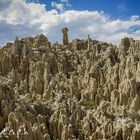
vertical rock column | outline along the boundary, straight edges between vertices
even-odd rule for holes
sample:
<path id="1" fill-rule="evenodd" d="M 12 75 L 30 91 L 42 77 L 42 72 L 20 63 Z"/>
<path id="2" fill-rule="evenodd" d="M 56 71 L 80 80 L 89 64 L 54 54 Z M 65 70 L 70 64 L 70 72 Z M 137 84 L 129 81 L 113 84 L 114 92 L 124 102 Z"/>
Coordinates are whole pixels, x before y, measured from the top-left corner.
<path id="1" fill-rule="evenodd" d="M 66 27 L 62 29 L 63 39 L 62 38 L 63 44 L 64 45 L 68 45 L 69 40 L 68 42 L 68 36 L 67 31 L 68 33 L 68 27 L 67 29 Z"/>

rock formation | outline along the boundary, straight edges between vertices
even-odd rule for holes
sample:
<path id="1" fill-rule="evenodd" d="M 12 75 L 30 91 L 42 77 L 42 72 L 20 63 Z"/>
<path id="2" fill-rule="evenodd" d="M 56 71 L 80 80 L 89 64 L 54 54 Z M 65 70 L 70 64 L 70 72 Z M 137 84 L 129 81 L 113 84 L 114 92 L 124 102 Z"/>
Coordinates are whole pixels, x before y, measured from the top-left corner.
<path id="1" fill-rule="evenodd" d="M 119 46 L 118 46 L 90 39 L 90 38 L 83 40 L 74 40 L 69 43 L 67 34 L 68 28 L 62 29 L 63 35 L 63 45 L 57 43 L 51 45 L 46 36 L 42 34 L 35 37 L 21 38 L 23 39 L 16 38 L 15 43 L 9 43 L 0 49 L 0 140 L 140 140 L 140 59 L 140 41 L 129 38 L 123 38 Z"/>
<path id="2" fill-rule="evenodd" d="M 68 28 L 66 27 L 62 29 L 63 39 L 62 38 L 63 42 L 63 45 L 68 45 L 69 41 L 68 40 Z"/>

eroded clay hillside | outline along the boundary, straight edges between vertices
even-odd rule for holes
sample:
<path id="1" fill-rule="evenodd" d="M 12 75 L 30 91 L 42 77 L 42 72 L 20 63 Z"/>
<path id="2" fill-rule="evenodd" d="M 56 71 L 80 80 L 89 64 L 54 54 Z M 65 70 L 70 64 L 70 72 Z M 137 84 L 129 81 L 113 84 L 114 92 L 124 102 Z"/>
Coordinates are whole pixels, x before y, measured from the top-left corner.
<path id="1" fill-rule="evenodd" d="M 47 37 L 41 34 L 35 37 L 31 37 L 19 39 L 17 37 L 14 43 L 9 43 L 4 47 L 0 49 L 0 140 L 140 140 L 140 57 L 140 41 L 134 40 L 130 38 L 124 38 L 118 47 L 113 45 L 91 39 L 79 40 L 77 39 L 69 43 L 67 34 L 68 28 L 62 29 L 63 35 L 63 44 L 61 45 L 57 43 L 52 45 L 48 40 Z"/>

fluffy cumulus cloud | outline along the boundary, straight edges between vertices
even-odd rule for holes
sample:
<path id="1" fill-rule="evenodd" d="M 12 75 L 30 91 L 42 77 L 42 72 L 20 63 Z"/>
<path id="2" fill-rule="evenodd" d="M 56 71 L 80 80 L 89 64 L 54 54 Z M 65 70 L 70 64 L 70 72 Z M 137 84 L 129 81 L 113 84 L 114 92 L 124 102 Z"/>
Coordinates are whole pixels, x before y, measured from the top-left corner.
<path id="1" fill-rule="evenodd" d="M 16 36 L 23 37 L 28 36 L 32 36 L 38 34 L 43 33 L 48 36 L 49 40 L 53 42 L 57 41 L 61 43 L 61 28 L 65 26 L 69 27 L 69 36 L 70 40 L 77 38 L 86 38 L 89 33 L 91 37 L 91 38 L 109 42 L 116 44 L 118 44 L 121 38 L 126 37 L 133 37 L 136 39 L 140 39 L 140 21 L 138 17 L 131 16 L 130 20 L 123 20 L 115 19 L 117 20 L 112 20 L 106 15 L 102 12 L 94 11 L 83 11 L 67 10 L 60 13 L 55 9 L 48 11 L 45 9 L 45 5 L 38 3 L 28 3 L 23 0 L 6 0 L 2 2 L 0 0 L 0 44 L 2 45 L 6 43 L 8 41 L 13 41 Z M 63 2 L 67 2 L 69 1 L 63 0 L 60 1 Z"/>
<path id="2" fill-rule="evenodd" d="M 65 5 L 62 3 L 57 3 L 53 1 L 54 2 L 51 2 L 52 7 L 55 9 L 60 10 L 60 12 L 63 12 L 65 9 Z"/>
<path id="3" fill-rule="evenodd" d="M 70 7 L 71 5 L 68 0 L 60 0 L 60 3 L 57 3 L 53 1 L 51 2 L 51 6 L 55 9 L 59 11 L 61 13 L 65 11 L 67 7 Z"/>
<path id="4" fill-rule="evenodd" d="M 60 0 L 61 3 L 63 3 L 67 6 L 71 6 L 70 2 L 68 1 L 70 0 Z"/>
<path id="5" fill-rule="evenodd" d="M 139 16 L 137 15 L 133 15 L 132 17 L 131 15 L 131 20 L 134 21 L 139 20 Z"/>

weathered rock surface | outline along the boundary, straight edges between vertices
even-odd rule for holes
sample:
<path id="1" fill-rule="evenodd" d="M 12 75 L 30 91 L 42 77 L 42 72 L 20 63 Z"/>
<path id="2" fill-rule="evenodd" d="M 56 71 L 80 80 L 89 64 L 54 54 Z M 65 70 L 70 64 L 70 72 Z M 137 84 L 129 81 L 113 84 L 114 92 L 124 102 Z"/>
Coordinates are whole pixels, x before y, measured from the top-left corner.
<path id="1" fill-rule="evenodd" d="M 104 42 L 89 39 L 83 40 L 75 40 L 70 43 L 68 42 L 67 27 L 62 30 L 63 34 L 63 45 L 55 44 L 51 45 L 47 38 L 43 34 L 33 37 L 18 39 L 17 37 L 14 43 L 7 43 L 7 45 L 0 49 L 0 140 L 140 140 L 140 59 L 140 41 L 129 38 L 124 38 L 118 47 Z"/>

